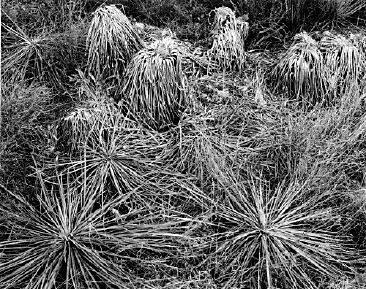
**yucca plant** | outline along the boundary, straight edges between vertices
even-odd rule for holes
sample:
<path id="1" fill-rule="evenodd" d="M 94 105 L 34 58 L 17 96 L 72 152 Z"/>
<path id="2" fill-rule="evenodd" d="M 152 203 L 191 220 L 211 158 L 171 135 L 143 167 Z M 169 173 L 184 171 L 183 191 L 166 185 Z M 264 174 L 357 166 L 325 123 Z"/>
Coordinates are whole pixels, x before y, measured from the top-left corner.
<path id="1" fill-rule="evenodd" d="M 328 97 L 326 89 L 326 81 L 324 71 L 324 63 L 322 53 L 318 46 L 317 42 L 309 35 L 305 32 L 295 35 L 295 41 L 287 51 L 283 53 L 278 63 L 274 68 L 272 74 L 276 82 L 276 88 L 284 88 L 290 94 L 290 98 L 294 98 L 301 101 L 303 106 L 313 105 L 316 103 L 326 103 L 331 101 Z"/>
<path id="2" fill-rule="evenodd" d="M 183 70 L 183 63 L 184 53 L 172 38 L 164 38 L 163 40 L 155 42 L 139 52 L 134 56 L 126 70 L 122 87 L 119 97 L 122 103 L 128 107 L 133 115 L 144 123 L 153 128 L 158 129 L 164 126 L 172 124 L 177 121 L 188 102 L 187 91 L 187 78 Z"/>
<path id="3" fill-rule="evenodd" d="M 247 34 L 247 26 L 242 24 L 242 22 L 238 23 L 236 19 L 235 14 L 232 10 L 226 7 L 221 7 L 212 11 L 215 15 L 212 34 L 214 38 L 212 46 L 207 52 L 210 61 L 217 62 L 222 69 L 229 70 L 236 70 L 241 71 L 243 68 L 245 60 L 244 39 Z"/>
<path id="4" fill-rule="evenodd" d="M 325 57 L 324 57 L 327 79 L 329 82 L 329 88 L 334 90 L 336 94 L 338 87 L 343 94 L 346 87 L 355 82 L 361 79 L 361 75 L 365 73 L 365 63 L 366 61 L 365 54 L 362 50 L 362 45 L 360 42 L 356 43 L 345 37 L 340 35 L 336 35 L 330 32 L 325 32 L 323 37 L 320 42 L 320 48 L 324 51 Z"/>
<path id="5" fill-rule="evenodd" d="M 105 79 L 111 77 L 119 83 L 122 79 L 122 75 L 124 70 L 135 53 L 144 47 L 144 43 L 134 29 L 128 18 L 114 5 L 108 6 L 103 5 L 96 10 L 90 26 L 87 38 L 88 60 L 87 68 L 89 73 L 93 74 L 95 77 Z"/>
<path id="6" fill-rule="evenodd" d="M 71 38 L 66 34 L 52 34 L 42 33 L 33 37 L 30 36 L 13 21 L 13 27 L 2 24 L 3 27 L 12 38 L 8 41 L 6 40 L 3 47 L 4 55 L 1 68 L 3 80 L 15 83 L 23 80 L 48 82 L 54 87 L 64 90 L 65 84 L 68 80 L 68 73 L 74 69 L 80 60 L 76 58 L 84 48 L 71 45 Z"/>
<path id="7" fill-rule="evenodd" d="M 83 171 L 86 170 L 88 177 L 86 182 L 94 187 L 101 188 L 108 188 L 114 193 L 123 195 L 130 193 L 135 196 L 135 201 L 145 203 L 147 199 L 155 197 L 153 192 L 147 194 L 140 191 L 141 187 L 147 187 L 155 182 L 149 177 L 162 170 L 161 163 L 158 157 L 165 146 L 165 140 L 154 132 L 144 129 L 135 122 L 122 115 L 118 112 L 102 108 L 96 110 L 92 111 L 84 111 L 83 116 L 88 115 L 89 119 L 80 119 L 77 126 L 81 131 L 75 131 L 71 137 L 75 140 L 71 143 L 75 145 L 72 158 L 66 154 L 59 157 L 58 166 L 62 173 L 67 172 L 72 175 L 74 183 L 80 184 L 80 180 L 83 176 Z M 77 139 L 80 143 L 75 143 Z"/>
<path id="8" fill-rule="evenodd" d="M 334 19 L 339 20 L 343 20 L 350 17 L 359 11 L 360 11 L 366 7 L 366 2 L 362 0 L 361 1 L 349 0 L 321 0 L 320 2 L 320 6 L 325 12 L 329 13 L 329 12 L 333 14 Z"/>
<path id="9" fill-rule="evenodd" d="M 181 232 L 187 229 L 187 220 L 182 221 L 159 210 L 137 209 L 128 206 L 128 195 L 116 197 L 104 202 L 100 202 L 104 191 L 90 185 L 84 185 L 80 188 L 73 187 L 66 176 L 57 177 L 53 185 L 46 181 L 38 174 L 40 185 L 37 204 L 31 204 L 20 196 L 7 190 L 1 185 L 2 194 L 9 201 L 0 203 L 0 215 L 6 217 L 5 225 L 9 238 L 0 240 L 0 280 L 1 288 L 118 288 L 153 288 L 144 281 L 158 273 L 158 258 L 173 258 L 177 253 L 179 243 L 174 244 L 174 239 L 184 238 Z"/>
<path id="10" fill-rule="evenodd" d="M 329 206 L 331 199 L 330 193 L 324 193 L 312 192 L 307 189 L 306 183 L 301 184 L 298 180 L 280 182 L 276 187 L 271 189 L 261 175 L 249 174 L 248 179 L 243 179 L 235 174 L 228 172 L 228 176 L 232 178 L 230 185 L 222 188 L 225 192 L 226 200 L 223 204 L 217 204 L 217 210 L 212 220 L 216 233 L 211 234 L 211 242 L 201 248 L 211 251 L 204 263 L 211 269 L 218 282 L 225 288 L 231 288 L 241 285 L 247 288 L 317 288 L 317 278 L 322 277 L 333 278 L 342 277 L 349 268 L 353 253 L 348 246 L 352 241 L 337 232 L 338 215 Z"/>

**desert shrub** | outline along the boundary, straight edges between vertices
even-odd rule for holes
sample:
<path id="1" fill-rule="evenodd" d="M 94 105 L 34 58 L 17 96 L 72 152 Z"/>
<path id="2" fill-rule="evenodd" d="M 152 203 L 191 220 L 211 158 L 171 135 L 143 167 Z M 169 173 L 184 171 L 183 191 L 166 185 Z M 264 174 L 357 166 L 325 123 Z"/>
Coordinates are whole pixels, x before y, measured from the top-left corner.
<path id="1" fill-rule="evenodd" d="M 126 105 L 135 117 L 139 117 L 141 121 L 156 129 L 162 128 L 164 126 L 172 124 L 178 120 L 187 103 L 187 78 L 183 70 L 183 58 L 185 58 L 185 53 L 172 38 L 165 38 L 160 41 L 158 40 L 136 54 L 127 68 L 122 88 L 118 96 L 122 103 Z"/>
<path id="2" fill-rule="evenodd" d="M 88 59 L 88 72 L 94 75 L 95 77 L 104 79 L 111 78 L 119 84 L 122 80 L 122 75 L 126 67 L 134 54 L 145 46 L 144 45 L 138 34 L 134 30 L 128 18 L 114 5 L 108 6 L 103 5 L 95 11 L 89 30 L 87 39 Z"/>

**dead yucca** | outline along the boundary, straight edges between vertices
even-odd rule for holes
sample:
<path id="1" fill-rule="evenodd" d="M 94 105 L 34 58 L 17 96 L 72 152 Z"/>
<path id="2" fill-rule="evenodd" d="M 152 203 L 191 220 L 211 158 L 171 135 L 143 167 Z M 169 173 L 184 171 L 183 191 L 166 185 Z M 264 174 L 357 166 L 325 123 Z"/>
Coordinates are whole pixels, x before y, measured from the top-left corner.
<path id="1" fill-rule="evenodd" d="M 235 70 L 241 71 L 243 69 L 245 60 L 244 42 L 242 36 L 237 30 L 233 29 L 225 29 L 223 32 L 215 36 L 212 47 L 208 51 L 208 56 L 211 62 L 217 63 L 220 67 L 230 71 Z"/>
<path id="2" fill-rule="evenodd" d="M 277 88 L 281 88 L 287 90 L 291 97 L 301 100 L 304 106 L 313 105 L 314 103 L 327 101 L 325 86 L 325 77 L 323 73 L 324 69 L 323 64 L 323 56 L 315 40 L 305 32 L 295 35 L 295 41 L 291 46 L 281 57 L 278 64 L 275 67 L 272 73 L 277 83 Z"/>
<path id="3" fill-rule="evenodd" d="M 86 103 L 67 115 L 66 117 L 62 119 L 58 127 L 58 131 L 61 144 L 66 148 L 68 152 L 74 153 L 78 151 L 81 151 L 90 137 L 90 134 L 95 130 L 102 126 L 105 121 L 109 120 L 111 126 L 113 123 L 111 117 L 115 113 L 112 105 L 104 104 L 100 104 L 94 101 L 89 101 L 91 102 Z"/>
<path id="4" fill-rule="evenodd" d="M 125 68 L 134 54 L 145 46 L 143 42 L 133 28 L 133 27 L 128 18 L 117 8 L 113 5 L 109 6 L 102 6 L 95 11 L 93 19 L 90 26 L 87 38 L 88 58 L 88 71 L 98 77 L 107 78 L 112 76 L 119 82 L 122 74 Z"/>
<path id="5" fill-rule="evenodd" d="M 354 45 L 358 48 L 358 52 L 359 52 L 362 59 L 362 63 L 360 63 L 361 67 L 361 75 L 362 73 L 365 77 L 366 71 L 366 36 L 365 34 L 357 33 L 356 34 L 352 34 L 350 35 L 350 39 Z"/>
<path id="6" fill-rule="evenodd" d="M 134 56 L 126 70 L 121 94 L 122 100 L 135 116 L 140 118 L 143 122 L 153 128 L 158 129 L 162 126 L 168 125 L 177 120 L 187 101 L 186 85 L 187 79 L 182 68 L 182 51 L 172 38 L 166 38 L 157 41 L 139 52 Z"/>
<path id="7" fill-rule="evenodd" d="M 352 41 L 341 35 L 336 35 L 329 32 L 325 32 L 323 37 L 320 42 L 320 47 L 325 53 L 325 63 L 327 78 L 330 88 L 333 91 L 337 92 L 338 88 L 341 88 L 342 93 L 344 88 L 345 88 L 359 79 L 365 66 L 365 55 L 360 52 L 359 48 Z"/>
<path id="8" fill-rule="evenodd" d="M 242 21 L 238 22 L 236 19 L 235 14 L 232 10 L 226 7 L 221 7 L 212 11 L 215 15 L 212 34 L 214 38 L 212 46 L 208 51 L 207 54 L 210 60 L 227 70 L 236 70 L 241 71 L 244 65 L 245 56 L 244 45 L 244 39 L 247 33 L 247 25 L 242 24 Z"/>
<path id="9" fill-rule="evenodd" d="M 236 22 L 235 12 L 230 9 L 231 8 L 225 7 L 220 7 L 211 11 L 209 16 L 210 18 L 210 15 L 214 14 L 214 19 L 212 24 L 214 28 L 218 30 L 223 28 L 226 27 L 233 29 L 235 29 L 235 20 Z"/>

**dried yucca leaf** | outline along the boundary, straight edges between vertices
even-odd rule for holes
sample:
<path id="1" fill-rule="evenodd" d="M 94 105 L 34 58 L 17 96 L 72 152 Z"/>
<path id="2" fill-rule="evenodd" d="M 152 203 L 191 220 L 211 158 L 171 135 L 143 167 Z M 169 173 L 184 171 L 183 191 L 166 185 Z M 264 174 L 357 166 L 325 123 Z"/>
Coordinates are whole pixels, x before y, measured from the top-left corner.
<path id="1" fill-rule="evenodd" d="M 247 22 L 237 20 L 233 11 L 226 7 L 220 7 L 210 12 L 215 14 L 213 25 L 212 35 L 214 37 L 212 46 L 207 53 L 210 62 L 216 63 L 222 68 L 226 70 L 236 70 L 241 71 L 243 68 L 245 59 L 244 40 L 248 32 L 248 27 Z"/>
<path id="2" fill-rule="evenodd" d="M 121 91 L 122 102 L 129 108 L 136 117 L 140 117 L 144 123 L 154 128 L 158 129 L 162 126 L 171 124 L 178 118 L 187 101 L 187 95 L 186 91 L 187 85 L 187 79 L 182 66 L 182 59 L 185 53 L 176 43 L 172 38 L 166 38 L 165 39 L 156 41 L 146 48 L 137 53 L 133 58 L 127 69 Z"/>
<path id="3" fill-rule="evenodd" d="M 295 41 L 291 46 L 281 57 L 279 62 L 275 67 L 272 73 L 277 82 L 277 88 L 283 88 L 288 91 L 291 97 L 302 101 L 303 105 L 306 106 L 319 102 L 328 101 L 326 94 L 325 85 L 326 84 L 323 64 L 323 56 L 316 41 L 304 32 L 295 36 Z"/>
<path id="4" fill-rule="evenodd" d="M 325 51 L 325 64 L 328 81 L 331 81 L 331 86 L 336 92 L 338 88 L 345 88 L 359 79 L 365 67 L 365 55 L 361 51 L 362 48 L 355 43 L 343 36 L 330 33 L 331 32 L 325 32 L 323 37 L 320 42 L 320 46 L 323 51 Z"/>
<path id="5" fill-rule="evenodd" d="M 95 11 L 93 19 L 90 26 L 87 39 L 88 57 L 88 72 L 100 77 L 105 78 L 113 76 L 118 82 L 121 80 L 121 76 L 133 55 L 138 51 L 144 47 L 143 42 L 135 31 L 129 19 L 117 8 L 113 5 L 109 6 L 102 6 Z"/>

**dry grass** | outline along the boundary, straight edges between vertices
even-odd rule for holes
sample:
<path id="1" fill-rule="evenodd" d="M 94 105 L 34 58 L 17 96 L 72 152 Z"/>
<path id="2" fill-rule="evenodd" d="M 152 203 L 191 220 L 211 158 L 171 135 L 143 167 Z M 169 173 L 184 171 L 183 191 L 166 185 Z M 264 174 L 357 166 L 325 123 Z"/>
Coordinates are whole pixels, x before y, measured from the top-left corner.
<path id="1" fill-rule="evenodd" d="M 351 84 L 360 80 L 362 75 L 366 73 L 365 67 L 366 59 L 361 47 L 355 43 L 355 44 L 349 39 L 341 35 L 336 35 L 329 32 L 326 32 L 321 40 L 319 44 L 321 49 L 326 52 L 324 61 L 326 68 L 326 78 L 328 82 L 328 89 L 330 92 L 334 91 L 334 94 L 340 93 L 344 93 L 346 88 Z"/>
<path id="2" fill-rule="evenodd" d="M 273 71 L 273 75 L 277 83 L 277 88 L 284 88 L 288 91 L 290 98 L 294 98 L 301 101 L 304 106 L 313 105 L 318 102 L 328 102 L 332 99 L 327 99 L 326 90 L 326 79 L 324 73 L 324 65 L 323 56 L 318 46 L 317 42 L 306 33 L 301 33 L 296 36 L 294 42 L 286 52 L 282 54 L 280 59 Z"/>
<path id="3" fill-rule="evenodd" d="M 187 95 L 187 78 L 183 70 L 183 60 L 186 56 L 185 51 L 181 49 L 173 39 L 169 38 L 164 38 L 163 40 L 155 42 L 135 55 L 127 69 L 124 78 L 123 85 L 118 96 L 122 103 L 128 107 L 131 112 L 135 117 L 139 117 L 142 122 L 155 129 L 159 129 L 165 126 L 170 125 L 177 121 L 188 102 Z"/>
<path id="4" fill-rule="evenodd" d="M 120 83 L 122 80 L 122 75 L 124 70 L 135 53 L 145 46 L 139 36 L 135 31 L 128 18 L 117 8 L 114 5 L 108 6 L 103 5 L 94 12 L 94 16 L 90 26 L 87 39 L 88 59 L 87 68 L 88 66 L 88 72 L 93 74 L 97 78 L 106 79 L 110 77 Z"/>
<path id="5" fill-rule="evenodd" d="M 209 59 L 215 63 L 217 62 L 221 69 L 242 71 L 245 61 L 244 40 L 247 34 L 247 25 L 243 24 L 243 22 L 238 22 L 233 11 L 226 7 L 221 7 L 212 11 L 214 14 L 214 20 L 212 24 L 213 28 L 212 34 L 213 36 L 213 43 L 211 48 L 207 52 Z"/>
<path id="6" fill-rule="evenodd" d="M 282 94 L 270 90 L 268 73 L 277 63 L 273 51 L 250 51 L 244 72 L 244 40 L 247 26 L 231 10 L 222 7 L 213 11 L 214 45 L 208 53 L 176 39 L 163 38 L 146 47 L 136 36 L 126 16 L 114 6 L 102 6 L 94 14 L 88 37 L 89 61 L 77 55 L 77 66 L 86 67 L 86 73 L 65 69 L 60 61 L 67 53 L 55 44 L 65 40 L 50 34 L 34 37 L 12 24 L 10 30 L 15 47 L 6 47 L 6 77 L 1 97 L 0 182 L 0 288 L 146 288 L 156 289 L 289 288 L 360 289 L 364 284 L 366 249 L 366 212 L 365 187 L 366 183 L 365 40 L 362 34 L 346 37 L 326 32 L 318 43 L 307 33 L 298 34 L 289 50 L 283 53 L 275 69 L 277 87 L 287 91 Z M 305 4 L 287 0 L 273 4 L 269 23 L 277 23 L 264 32 L 269 34 L 286 23 L 303 23 L 308 16 L 300 13 L 308 8 Z M 84 49 L 80 41 L 85 35 L 82 25 L 68 27 L 68 43 L 79 52 Z M 52 82 L 65 76 L 72 76 L 65 86 L 66 95 L 51 89 Z M 256 23 L 267 1 L 249 1 Z M 52 74 L 51 64 L 62 65 L 61 74 Z M 65 99 L 70 96 L 66 104 L 57 103 L 54 98 Z M 70 2 L 68 7 L 74 11 L 80 5 Z M 349 17 L 352 10 L 342 9 L 344 17 Z M 119 106 L 111 99 L 117 96 L 121 100 Z M 203 75 L 209 69 L 217 73 Z M 66 18 L 57 21 L 71 22 Z"/>

